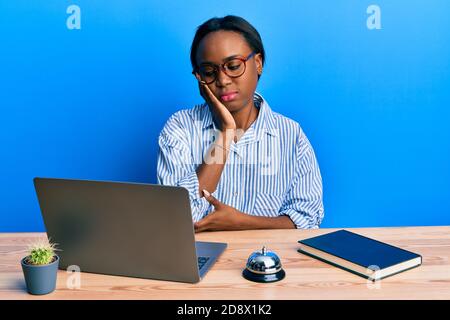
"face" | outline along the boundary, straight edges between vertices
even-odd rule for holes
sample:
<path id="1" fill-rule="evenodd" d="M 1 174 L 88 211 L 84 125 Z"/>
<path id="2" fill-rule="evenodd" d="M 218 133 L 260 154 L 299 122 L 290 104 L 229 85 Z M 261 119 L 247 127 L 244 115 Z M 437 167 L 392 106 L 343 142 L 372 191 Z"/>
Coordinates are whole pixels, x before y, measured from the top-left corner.
<path id="1" fill-rule="evenodd" d="M 214 94 L 227 108 L 231 112 L 236 112 L 252 104 L 254 92 L 255 92 L 258 80 L 258 70 L 262 70 L 262 59 L 261 54 L 256 54 L 246 62 L 245 72 L 240 77 L 236 78 L 231 77 L 226 74 L 220 69 L 214 82 L 208 85 L 211 90 Z M 227 31 L 216 31 L 209 34 L 202 39 L 198 47 L 196 59 L 197 65 L 209 64 L 220 65 L 228 61 L 230 57 L 246 58 L 253 51 L 250 47 L 243 36 L 235 32 Z"/>

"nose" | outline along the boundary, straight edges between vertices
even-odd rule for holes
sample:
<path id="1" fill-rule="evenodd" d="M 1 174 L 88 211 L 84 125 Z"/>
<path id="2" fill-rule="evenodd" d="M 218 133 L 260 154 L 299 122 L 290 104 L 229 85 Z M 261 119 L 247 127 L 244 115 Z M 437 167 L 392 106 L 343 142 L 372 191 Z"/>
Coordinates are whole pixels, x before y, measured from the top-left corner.
<path id="1" fill-rule="evenodd" d="M 216 85 L 219 86 L 225 86 L 231 83 L 232 79 L 228 76 L 222 68 L 219 68 L 216 80 Z"/>

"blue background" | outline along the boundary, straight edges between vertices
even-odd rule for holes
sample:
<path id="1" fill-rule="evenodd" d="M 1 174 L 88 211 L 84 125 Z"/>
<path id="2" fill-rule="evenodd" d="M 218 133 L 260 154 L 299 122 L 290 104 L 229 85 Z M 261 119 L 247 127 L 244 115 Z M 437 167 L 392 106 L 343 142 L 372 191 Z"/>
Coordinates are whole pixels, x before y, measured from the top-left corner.
<path id="1" fill-rule="evenodd" d="M 274 110 L 298 121 L 310 139 L 317 154 L 324 182 L 325 217 L 322 227 L 409 226 L 416 225 L 448 225 L 450 221 L 450 34 L 449 1 L 364 1 L 360 0 L 334 1 L 149 1 L 42 1 L 0 0 L 0 197 L 0 231 L 43 231 L 44 228 L 31 178 L 38 176 L 142 182 L 156 183 L 157 136 L 167 118 L 177 110 L 202 102 L 189 64 L 189 50 L 196 27 L 210 17 L 234 14 L 243 16 L 260 31 L 267 51 L 267 63 L 258 88 Z M 375 3 L 381 7 L 381 30 L 368 30 L 366 7 Z M 66 8 L 73 3 L 81 7 L 81 30 L 68 30 Z"/>

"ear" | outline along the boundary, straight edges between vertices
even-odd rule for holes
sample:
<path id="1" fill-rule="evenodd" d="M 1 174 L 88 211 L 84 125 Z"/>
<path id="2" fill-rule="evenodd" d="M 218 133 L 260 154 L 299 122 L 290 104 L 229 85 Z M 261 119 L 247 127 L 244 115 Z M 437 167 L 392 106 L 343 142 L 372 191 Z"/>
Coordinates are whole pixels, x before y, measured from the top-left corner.
<path id="1" fill-rule="evenodd" d="M 193 73 L 196 78 L 200 83 L 202 80 L 199 74 L 198 73 L 193 71 Z"/>
<path id="2" fill-rule="evenodd" d="M 262 74 L 263 68 L 262 57 L 261 53 L 259 53 L 254 56 L 256 67 L 257 72 L 259 76 Z"/>

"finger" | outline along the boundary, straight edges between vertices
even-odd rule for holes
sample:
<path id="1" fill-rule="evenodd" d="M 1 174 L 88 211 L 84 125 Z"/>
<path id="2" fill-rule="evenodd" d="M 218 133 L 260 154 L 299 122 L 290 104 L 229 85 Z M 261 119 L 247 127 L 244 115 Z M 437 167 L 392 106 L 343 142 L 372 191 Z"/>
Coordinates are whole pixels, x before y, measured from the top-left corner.
<path id="1" fill-rule="evenodd" d="M 202 88 L 207 98 L 207 101 L 211 103 L 213 107 L 221 109 L 225 107 L 213 93 L 209 87 L 204 81 L 200 81 L 200 85 Z"/>
<path id="2" fill-rule="evenodd" d="M 213 93 L 205 81 L 201 80 L 201 78 L 197 78 L 199 85 L 200 91 L 202 96 L 207 102 L 210 106 L 216 108 L 221 109 L 222 105 L 224 107 L 220 101 Z"/>
<path id="3" fill-rule="evenodd" d="M 194 226 L 195 232 L 199 232 L 206 231 L 208 228 L 209 227 L 210 215 L 207 215 L 207 216 L 194 224 Z"/>
<path id="4" fill-rule="evenodd" d="M 221 206 L 222 203 L 208 192 L 207 190 L 203 189 L 203 193 L 205 197 L 205 199 L 217 209 Z"/>
<path id="5" fill-rule="evenodd" d="M 203 227 L 200 225 L 202 224 L 196 223 L 194 225 L 194 230 L 196 233 L 201 232 L 203 231 Z"/>
<path id="6" fill-rule="evenodd" d="M 224 128 L 235 128 L 236 126 L 235 121 L 232 115 L 225 105 L 217 98 L 209 87 L 209 86 L 204 83 L 200 83 L 201 88 L 202 87 L 205 100 L 207 103 L 211 111 Z"/>
<path id="7" fill-rule="evenodd" d="M 205 82 L 201 79 L 199 75 L 196 75 L 196 77 L 198 81 L 198 86 L 200 94 L 205 100 L 206 102 L 207 100 L 207 98 L 203 88 L 203 84 L 205 84 Z"/>
<path id="8" fill-rule="evenodd" d="M 206 227 L 197 227 L 199 228 L 195 228 L 194 231 L 196 233 L 205 232 L 203 231 L 208 231 L 208 228 Z"/>

